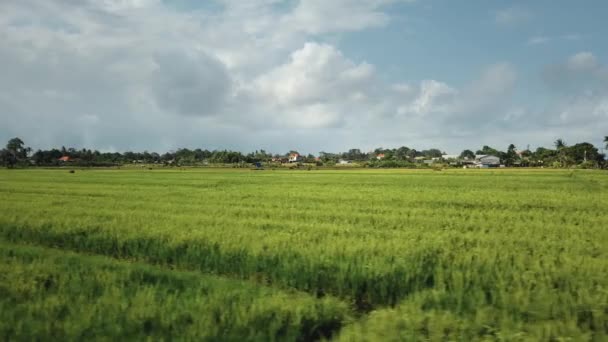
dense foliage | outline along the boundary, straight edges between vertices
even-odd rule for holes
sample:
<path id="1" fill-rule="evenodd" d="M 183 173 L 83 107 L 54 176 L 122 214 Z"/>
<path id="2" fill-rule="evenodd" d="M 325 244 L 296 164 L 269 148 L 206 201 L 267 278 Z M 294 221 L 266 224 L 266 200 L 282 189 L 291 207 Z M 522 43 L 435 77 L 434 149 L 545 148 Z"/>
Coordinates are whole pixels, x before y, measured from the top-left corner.
<path id="1" fill-rule="evenodd" d="M 302 157 L 299 161 L 303 163 L 332 166 L 341 161 L 356 162 L 358 166 L 382 168 L 415 168 L 425 160 L 438 160 L 454 166 L 461 166 L 463 161 L 475 159 L 475 154 L 498 156 L 504 165 L 524 167 L 530 166 L 562 168 L 576 166 L 583 168 L 600 168 L 606 166 L 605 155 L 590 143 L 580 143 L 568 147 L 563 140 L 557 139 L 554 150 L 540 147 L 533 152 L 527 149 L 519 151 L 513 144 L 509 145 L 506 152 L 487 146 L 475 152 L 466 149 L 458 156 L 449 156 L 438 149 L 432 149 L 419 151 L 405 146 L 391 149 L 379 148 L 369 152 L 364 152 L 359 149 L 351 149 L 347 152 L 339 153 L 320 152 L 318 158 L 310 154 Z M 96 150 L 68 148 L 31 151 L 20 138 L 14 138 L 9 141 L 6 147 L 0 151 L 0 164 L 9 167 L 33 165 L 38 166 L 61 166 L 65 165 L 84 166 L 112 166 L 128 164 L 158 164 L 176 166 L 199 166 L 213 164 L 227 164 L 240 165 L 256 163 L 287 162 L 290 155 L 299 154 L 297 150 L 282 154 L 274 154 L 261 150 L 245 154 L 237 151 L 192 149 L 183 148 L 161 154 L 154 152 L 101 152 Z"/>
<path id="2" fill-rule="evenodd" d="M 544 340 L 608 339 L 608 232 L 605 226 L 608 201 L 608 178 L 602 171 L 510 170 L 393 171 L 385 170 L 309 171 L 250 171 L 205 169 L 165 170 L 77 170 L 74 174 L 61 170 L 0 171 L 0 233 L 2 254 L 20 244 L 31 244 L 89 254 L 95 254 L 160 266 L 168 277 L 178 269 L 218 275 L 241 280 L 244 287 L 268 285 L 283 291 L 299 290 L 319 298 L 340 298 L 335 311 L 314 304 L 309 320 L 326 322 L 322 331 L 332 331 L 344 325 L 338 338 L 349 340 L 455 339 L 470 340 L 485 338 Z M 259 322 L 252 318 L 233 328 L 239 333 L 254 326 Z M 36 308 L 44 297 L 34 296 L 19 301 Z M 0 279 L 6 293 L 20 282 Z M 78 272 L 79 254 L 70 254 L 70 266 Z M 57 267 L 56 277 L 71 272 L 58 266 L 40 267 L 51 270 Z M 295 324 L 290 333 L 297 334 L 311 330 Z M 182 314 L 181 306 L 167 307 L 172 316 Z M 226 322 L 236 322 L 236 312 L 228 311 Z M 60 304 L 72 297 L 68 292 L 57 299 Z M 195 295 L 180 289 L 176 293 L 190 298 Z M 351 323 L 348 318 L 360 315 L 360 319 Z M 83 258 L 83 270 L 91 262 Z M 205 308 L 199 307 L 200 315 L 207 315 Z M 87 302 L 82 299 L 83 308 L 94 304 Z"/>

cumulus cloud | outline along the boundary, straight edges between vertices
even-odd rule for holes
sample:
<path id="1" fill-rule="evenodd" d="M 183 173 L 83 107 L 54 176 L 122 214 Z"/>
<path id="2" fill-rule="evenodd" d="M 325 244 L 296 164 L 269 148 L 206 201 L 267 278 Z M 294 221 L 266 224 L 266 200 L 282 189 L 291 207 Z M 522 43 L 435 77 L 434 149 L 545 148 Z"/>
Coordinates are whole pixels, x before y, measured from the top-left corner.
<path id="1" fill-rule="evenodd" d="M 604 89 L 608 84 L 608 67 L 600 63 L 596 56 L 592 53 L 588 51 L 583 51 L 570 56 L 566 61 L 545 67 L 542 74 L 542 77 L 546 84 L 553 90 L 575 94 L 581 91 L 588 91 L 591 89 Z"/>
<path id="2" fill-rule="evenodd" d="M 525 121 L 528 125 L 517 132 L 535 132 L 549 115 L 542 111 L 534 112 L 521 103 L 512 103 L 518 77 L 515 67 L 508 63 L 491 65 L 459 84 L 429 77 L 401 80 L 386 76 L 381 66 L 349 55 L 340 49 L 335 36 L 389 25 L 391 6 L 408 0 L 298 0 L 286 2 L 279 0 L 219 0 L 185 11 L 173 3 L 156 0 L 45 0 L 0 1 L 0 139 L 21 136 L 33 147 L 62 146 L 89 147 L 110 150 L 166 150 L 181 147 L 230 148 L 245 150 L 260 148 L 278 152 L 290 149 L 311 151 L 408 144 L 422 147 L 461 144 L 477 140 L 492 129 L 480 131 L 479 127 L 504 127 Z M 571 122 L 581 110 L 597 119 L 605 117 L 606 101 L 602 80 L 608 80 L 608 71 L 592 52 L 582 52 L 546 69 L 543 77 L 548 84 L 573 83 L 575 79 L 586 80 L 585 93 L 573 90 L 569 100 L 546 106 L 555 127 Z M 515 20 L 518 11 L 497 15 L 497 21 L 507 23 Z"/>
<path id="3" fill-rule="evenodd" d="M 216 59 L 201 52 L 192 53 L 172 51 L 167 53 L 161 53 L 154 56 L 155 69 L 151 78 L 151 83 L 154 97 L 159 105 L 165 109 L 179 114 L 200 116 L 215 115 L 219 113 L 226 103 L 231 93 L 231 82 L 230 77 L 224 65 Z"/>
<path id="4" fill-rule="evenodd" d="M 425 115 L 449 112 L 452 108 L 452 104 L 454 100 L 454 95 L 458 92 L 446 84 L 435 80 L 425 80 L 422 81 L 414 98 L 405 97 L 406 103 L 398 107 L 397 112 L 400 115 Z M 403 87 L 399 85 L 395 85 L 400 92 L 403 92 Z M 410 94 L 409 90 L 406 94 Z"/>
<path id="5" fill-rule="evenodd" d="M 547 86 L 549 101 L 542 109 L 535 111 L 529 111 L 526 116 L 527 120 L 536 127 L 542 127 L 545 132 L 561 137 L 569 141 L 577 141 L 583 137 L 594 142 L 593 138 L 599 139 L 608 129 L 608 78 L 604 78 L 607 68 L 593 53 L 583 51 L 566 58 L 563 62 L 547 66 L 542 73 L 542 78 Z"/>
<path id="6" fill-rule="evenodd" d="M 593 53 L 589 52 L 581 52 L 574 55 L 569 58 L 566 65 L 570 69 L 574 71 L 585 71 L 592 70 L 598 67 L 598 63 L 597 59 Z"/>
<path id="7" fill-rule="evenodd" d="M 428 115 L 438 123 L 453 125 L 479 125 L 488 121 L 497 120 L 499 116 L 488 116 L 486 111 L 501 108 L 500 104 L 509 101 L 517 79 L 517 73 L 512 65 L 505 63 L 499 63 L 485 68 L 478 77 L 459 89 L 454 88 L 445 83 L 434 80 L 425 80 L 420 83 L 417 91 L 412 91 L 410 87 L 405 87 L 399 84 L 393 86 L 393 90 L 403 95 L 399 97 L 401 104 L 396 111 L 401 115 Z"/>
<path id="8" fill-rule="evenodd" d="M 334 46 L 312 42 L 307 42 L 304 46 L 291 54 L 289 61 L 257 77 L 246 90 L 253 97 L 254 103 L 263 104 L 267 111 L 277 112 L 276 121 L 289 126 L 308 127 L 316 128 L 337 126 L 344 122 L 343 115 L 351 105 L 364 102 L 370 97 L 374 82 L 375 70 L 373 66 L 364 62 L 356 63 L 348 59 Z"/>
<path id="9" fill-rule="evenodd" d="M 482 113 L 493 107 L 500 107 L 501 102 L 508 101 L 516 83 L 517 78 L 517 74 L 514 67 L 510 64 L 506 63 L 498 63 L 484 69 L 479 77 L 472 82 L 463 90 L 463 94 L 456 106 L 458 112 L 467 113 L 474 115 Z"/>
<path id="10" fill-rule="evenodd" d="M 364 61 L 353 62 L 334 46 L 316 42 L 319 34 L 355 31 L 386 25 L 391 18 L 381 9 L 400 0 L 349 1 L 345 2 L 297 1 L 291 5 L 273 0 L 217 0 L 215 8 L 182 11 L 159 0 L 119 0 L 87 1 L 56 0 L 47 2 L 25 1 L 0 3 L 0 62 L 6 67 L 0 80 L 0 108 L 3 114 L 0 136 L 7 137 L 35 130 L 43 130 L 30 140 L 31 144 L 41 146 L 61 144 L 112 149 L 163 149 L 187 145 L 235 146 L 248 148 L 238 143 L 262 132 L 273 139 L 272 144 L 277 146 L 297 135 L 293 130 L 328 129 L 347 126 L 350 119 L 372 116 L 378 111 L 377 90 L 380 85 L 375 79 L 376 67 Z M 292 129 L 289 135 L 275 136 L 277 130 Z M 31 128 L 33 122 L 39 123 L 44 129 Z"/>
<path id="11" fill-rule="evenodd" d="M 357 64 L 343 56 L 341 52 L 331 45 L 308 42 L 300 49 L 293 52 L 288 63 L 284 64 L 257 78 L 254 83 L 255 91 L 284 105 L 329 101 L 333 98 L 342 97 L 349 97 L 358 92 L 364 91 L 369 81 L 374 75 L 374 67 L 366 63 Z"/>

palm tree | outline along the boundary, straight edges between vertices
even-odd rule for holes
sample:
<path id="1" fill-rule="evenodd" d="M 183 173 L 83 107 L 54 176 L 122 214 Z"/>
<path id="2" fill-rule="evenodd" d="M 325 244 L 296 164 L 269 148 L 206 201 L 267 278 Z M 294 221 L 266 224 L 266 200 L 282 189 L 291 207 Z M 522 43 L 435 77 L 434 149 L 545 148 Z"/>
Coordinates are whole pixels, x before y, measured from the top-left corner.
<path id="1" fill-rule="evenodd" d="M 556 148 L 558 153 L 561 166 L 564 167 L 565 165 L 565 149 L 567 146 L 564 140 L 560 138 L 555 141 L 554 144 Z"/>
<path id="2" fill-rule="evenodd" d="M 605 136 L 603 141 L 605 144 L 606 149 L 608 149 L 608 136 Z"/>

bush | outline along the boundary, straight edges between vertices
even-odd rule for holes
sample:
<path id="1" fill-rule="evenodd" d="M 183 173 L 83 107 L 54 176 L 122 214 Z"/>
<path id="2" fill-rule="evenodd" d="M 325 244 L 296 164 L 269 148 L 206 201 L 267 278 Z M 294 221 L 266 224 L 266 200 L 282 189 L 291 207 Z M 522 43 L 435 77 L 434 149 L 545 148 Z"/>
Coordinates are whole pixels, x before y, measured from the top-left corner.
<path id="1" fill-rule="evenodd" d="M 368 165 L 370 166 L 368 167 L 383 168 L 417 168 L 417 165 L 408 161 L 388 160 L 383 160 L 379 161 L 370 161 Z"/>
<path id="2" fill-rule="evenodd" d="M 594 161 L 587 161 L 580 164 L 579 164 L 577 168 L 584 169 L 592 169 L 597 168 L 597 163 Z"/>

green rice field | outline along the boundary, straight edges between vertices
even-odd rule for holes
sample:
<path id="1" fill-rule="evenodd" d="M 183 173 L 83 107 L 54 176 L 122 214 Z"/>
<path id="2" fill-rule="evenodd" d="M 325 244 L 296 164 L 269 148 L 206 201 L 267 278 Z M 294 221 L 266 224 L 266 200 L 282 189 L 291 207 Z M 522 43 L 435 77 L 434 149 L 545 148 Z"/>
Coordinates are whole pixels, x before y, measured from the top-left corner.
<path id="1" fill-rule="evenodd" d="M 113 340 L 296 341 L 328 340 L 345 341 L 608 341 L 608 173 L 604 171 L 523 169 L 457 170 L 295 170 L 175 169 L 84 169 L 69 173 L 67 169 L 0 170 L 0 340 Z"/>

